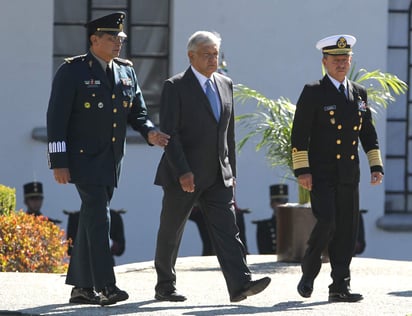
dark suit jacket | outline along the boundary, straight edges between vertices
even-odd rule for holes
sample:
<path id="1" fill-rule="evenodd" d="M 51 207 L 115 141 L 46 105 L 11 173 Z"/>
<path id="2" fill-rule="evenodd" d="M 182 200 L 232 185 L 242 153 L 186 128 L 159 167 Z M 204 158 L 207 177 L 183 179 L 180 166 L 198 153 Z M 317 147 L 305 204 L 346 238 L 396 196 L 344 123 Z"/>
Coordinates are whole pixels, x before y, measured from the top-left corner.
<path id="1" fill-rule="evenodd" d="M 303 151 L 308 151 L 309 167 L 295 168 L 295 176 L 306 173 L 310 173 L 318 178 L 326 179 L 343 183 L 359 183 L 359 167 L 358 146 L 360 141 L 365 152 L 379 149 L 377 135 L 372 120 L 371 112 L 367 104 L 367 94 L 365 88 L 354 82 L 348 80 L 348 100 L 335 87 L 327 75 L 323 79 L 305 86 L 297 103 L 291 137 L 293 154 L 298 154 Z M 371 166 L 371 171 L 383 171 L 382 166 Z"/>
<path id="2" fill-rule="evenodd" d="M 162 94 L 160 113 L 160 129 L 171 137 L 159 164 L 155 180 L 155 184 L 166 187 L 171 186 L 180 186 L 178 179 L 183 174 L 190 172 L 194 173 L 196 189 L 206 188 L 216 181 L 216 175 L 219 173 L 227 187 L 231 186 L 236 175 L 235 147 L 233 101 L 233 93 L 232 80 L 215 72 L 214 76 L 222 105 L 219 123 L 215 119 L 208 99 L 193 72 L 190 66 L 186 71 L 175 76 L 165 81 Z"/>
<path id="3" fill-rule="evenodd" d="M 147 110 L 131 62 L 120 59 L 114 59 L 113 66 L 114 79 L 115 83 L 112 91 L 105 72 L 93 55 L 89 52 L 88 54 L 66 59 L 65 63 L 60 66 L 54 78 L 47 115 L 48 151 L 50 168 L 69 168 L 71 175 L 72 182 L 82 184 L 117 185 L 124 149 L 127 122 L 138 131 L 147 139 L 147 133 L 154 127 L 147 115 Z"/>

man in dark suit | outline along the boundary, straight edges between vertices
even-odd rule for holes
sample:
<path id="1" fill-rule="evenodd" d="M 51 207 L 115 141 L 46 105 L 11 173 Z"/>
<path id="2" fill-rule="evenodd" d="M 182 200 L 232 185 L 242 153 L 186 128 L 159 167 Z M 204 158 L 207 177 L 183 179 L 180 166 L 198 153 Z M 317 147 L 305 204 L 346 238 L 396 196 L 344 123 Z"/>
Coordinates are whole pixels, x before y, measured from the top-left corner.
<path id="1" fill-rule="evenodd" d="M 157 274 L 155 299 L 167 301 L 183 301 L 187 298 L 176 291 L 176 276 L 174 267 L 185 224 L 195 203 L 199 204 L 210 233 L 210 237 L 226 281 L 231 301 L 238 302 L 265 289 L 271 280 L 267 277 L 256 281 L 251 281 L 251 273 L 246 264 L 244 246 L 239 238 L 239 230 L 236 224 L 234 210 L 234 184 L 236 172 L 232 81 L 227 77 L 216 73 L 221 39 L 217 34 L 204 31 L 195 32 L 189 39 L 187 49 L 191 66 L 183 73 L 173 76 L 164 83 L 162 94 L 160 113 L 160 128 L 171 137 L 159 164 L 154 184 L 163 186 L 163 204 L 160 220 L 155 258 L 155 266 Z"/>
<path id="2" fill-rule="evenodd" d="M 158 131 L 149 119 L 141 90 L 137 81 L 135 72 L 130 61 L 118 58 L 124 40 L 126 35 L 123 31 L 124 12 L 117 12 L 94 20 L 86 24 L 87 32 L 90 44 L 90 50 L 87 54 L 67 59 L 59 68 L 53 81 L 47 116 L 49 166 L 53 171 L 55 179 L 59 184 L 74 183 L 81 199 L 79 226 L 65 283 L 74 285 L 69 302 L 76 303 L 108 305 L 128 299 L 128 294 L 117 287 L 113 267 L 113 263 L 109 245 L 110 203 L 114 189 L 118 184 L 125 143 L 127 122 L 134 130 L 139 131 L 150 145 L 166 146 L 169 137 Z"/>
<path id="3" fill-rule="evenodd" d="M 358 232 L 359 210 L 359 183 L 360 177 L 358 149 L 360 141 L 369 161 L 372 185 L 381 184 L 383 176 L 383 168 L 376 131 L 373 125 L 371 111 L 368 105 L 366 89 L 346 77 L 351 65 L 352 48 L 357 39 L 350 35 L 335 35 L 320 40 L 315 46 L 323 52 L 322 62 L 327 72 L 323 79 L 305 86 L 298 101 L 293 124 L 291 140 L 294 173 L 300 185 L 310 191 L 312 209 L 317 221 L 312 231 L 302 263 L 302 277 L 298 285 L 298 293 L 304 297 L 310 297 L 313 290 L 313 283 L 321 268 L 321 253 L 327 246 L 332 270 L 331 275 L 333 282 L 329 287 L 329 302 L 355 302 L 363 299 L 362 295 L 350 292 L 350 263 L 353 256 Z"/>

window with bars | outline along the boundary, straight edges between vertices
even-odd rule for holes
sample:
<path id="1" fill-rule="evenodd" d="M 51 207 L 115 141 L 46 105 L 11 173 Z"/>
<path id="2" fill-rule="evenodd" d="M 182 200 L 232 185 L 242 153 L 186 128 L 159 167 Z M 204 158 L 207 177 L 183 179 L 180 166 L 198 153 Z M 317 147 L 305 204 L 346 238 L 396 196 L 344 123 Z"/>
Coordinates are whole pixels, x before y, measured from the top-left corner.
<path id="1" fill-rule="evenodd" d="M 387 108 L 387 120 L 385 182 L 385 211 L 387 214 L 404 213 L 412 214 L 412 125 L 411 96 L 411 90 L 408 94 L 397 96 L 396 103 Z M 403 80 L 410 86 L 411 81 L 412 61 L 411 41 L 412 31 L 411 27 L 412 11 L 412 4 L 411 0 L 389 0 L 388 41 L 388 72 L 396 74 L 399 78 Z"/>
<path id="2" fill-rule="evenodd" d="M 72 0 L 68 1 L 54 0 L 54 40 L 53 67 L 54 73 L 65 58 L 86 53 L 88 49 L 89 44 L 84 24 L 88 21 L 116 11 L 122 11 L 126 13 L 124 29 L 128 36 L 127 42 L 123 46 L 121 56 L 132 61 L 152 120 L 156 125 L 158 121 L 158 114 L 161 90 L 164 81 L 169 75 L 169 36 L 170 0 Z"/>

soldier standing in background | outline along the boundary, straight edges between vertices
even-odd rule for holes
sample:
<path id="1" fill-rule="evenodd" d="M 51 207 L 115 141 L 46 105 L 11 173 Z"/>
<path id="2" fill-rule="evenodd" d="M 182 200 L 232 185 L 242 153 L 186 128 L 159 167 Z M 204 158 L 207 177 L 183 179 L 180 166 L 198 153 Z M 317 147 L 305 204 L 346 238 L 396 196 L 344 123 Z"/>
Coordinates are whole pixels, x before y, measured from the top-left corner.
<path id="1" fill-rule="evenodd" d="M 257 239 L 258 249 L 260 254 L 277 254 L 277 243 L 276 239 L 277 227 L 277 222 L 276 218 L 277 214 L 277 209 L 280 204 L 284 204 L 288 202 L 288 186 L 285 184 L 276 184 L 270 186 L 270 204 L 272 211 L 272 217 L 268 219 L 264 220 L 260 220 L 252 221 L 252 223 L 257 224 Z"/>
<path id="2" fill-rule="evenodd" d="M 41 213 L 41 209 L 43 204 L 44 197 L 43 192 L 43 186 L 41 182 L 34 181 L 29 183 L 24 184 L 23 188 L 24 194 L 24 203 L 27 208 L 26 213 L 31 215 L 38 216 L 43 216 L 47 218 L 47 219 L 55 224 L 61 223 L 60 220 L 50 218 Z"/>

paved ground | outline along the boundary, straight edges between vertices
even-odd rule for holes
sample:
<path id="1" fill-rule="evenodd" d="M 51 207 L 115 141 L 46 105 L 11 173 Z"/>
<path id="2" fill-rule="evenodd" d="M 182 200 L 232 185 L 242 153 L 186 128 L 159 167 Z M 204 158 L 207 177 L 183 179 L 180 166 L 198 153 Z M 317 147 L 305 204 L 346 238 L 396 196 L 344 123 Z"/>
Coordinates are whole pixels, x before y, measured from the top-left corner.
<path id="1" fill-rule="evenodd" d="M 200 316 L 223 315 L 248 315 L 252 314 L 265 315 L 346 315 L 356 316 L 363 315 L 387 315 L 412 316 L 412 262 L 354 258 L 352 265 L 352 290 L 363 294 L 366 299 L 357 303 L 331 303 L 327 302 L 330 269 L 328 263 L 324 263 L 320 274 L 316 280 L 314 293 L 310 299 L 302 299 L 295 290 L 300 277 L 300 265 L 277 262 L 275 255 L 248 255 L 248 262 L 255 278 L 270 276 L 273 281 L 264 292 L 238 303 L 230 303 L 223 278 L 215 257 L 195 257 L 179 258 L 176 266 L 178 275 L 178 290 L 188 297 L 188 301 L 175 303 L 169 302 L 159 302 L 153 299 L 154 294 L 155 274 L 152 261 L 125 265 L 116 267 L 118 286 L 128 292 L 130 296 L 129 300 L 107 307 L 68 304 L 71 287 L 64 284 L 65 276 L 56 274 L 24 273 L 0 273 L 0 315 L 68 315 L 72 316 L 117 315 L 193 315 Z"/>

